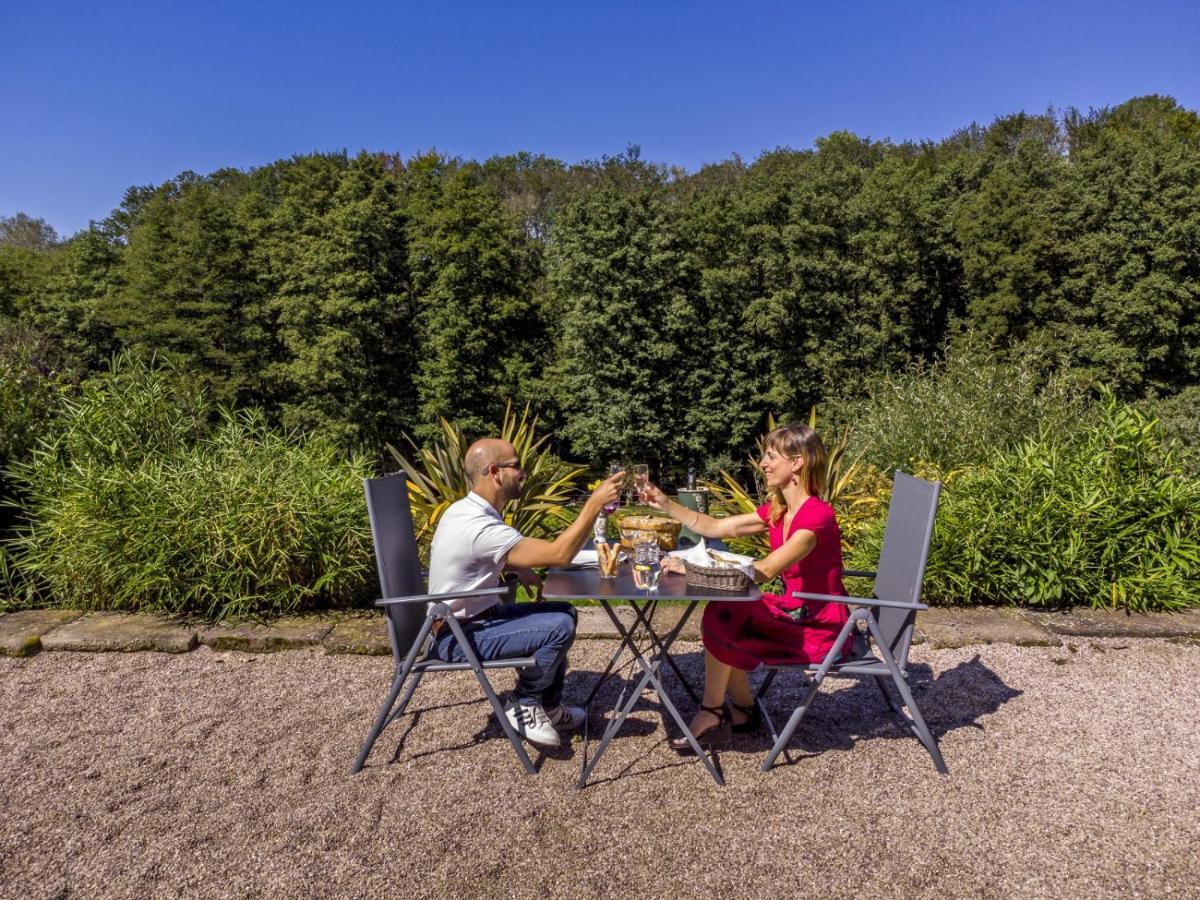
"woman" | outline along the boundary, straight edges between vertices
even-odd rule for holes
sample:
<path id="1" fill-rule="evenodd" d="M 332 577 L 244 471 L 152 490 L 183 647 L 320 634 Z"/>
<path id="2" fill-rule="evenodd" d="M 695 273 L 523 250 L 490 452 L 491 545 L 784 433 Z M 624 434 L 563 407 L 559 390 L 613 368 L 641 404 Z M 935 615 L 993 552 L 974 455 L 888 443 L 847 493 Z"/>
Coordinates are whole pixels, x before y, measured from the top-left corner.
<path id="1" fill-rule="evenodd" d="M 827 453 L 818 435 L 806 425 L 791 424 L 776 429 L 767 436 L 760 464 L 771 498 L 755 512 L 718 519 L 693 511 L 667 498 L 654 484 L 646 485 L 642 499 L 676 519 L 698 534 L 713 538 L 741 537 L 769 531 L 771 554 L 754 563 L 756 583 L 783 576 L 784 595 L 765 594 L 758 602 L 709 602 L 702 618 L 702 637 L 705 648 L 705 687 L 701 706 L 689 728 L 703 746 L 728 742 L 731 731 L 752 732 L 762 724 L 746 674 L 760 664 L 815 663 L 824 659 L 849 615 L 844 604 L 799 600 L 790 596 L 796 591 L 844 596 L 840 533 L 832 507 L 822 499 Z M 668 558 L 663 567 L 682 572 L 682 562 Z M 690 746 L 684 737 L 671 742 L 675 750 L 687 750 Z M 732 709 L 724 704 L 727 690 L 732 700 Z"/>

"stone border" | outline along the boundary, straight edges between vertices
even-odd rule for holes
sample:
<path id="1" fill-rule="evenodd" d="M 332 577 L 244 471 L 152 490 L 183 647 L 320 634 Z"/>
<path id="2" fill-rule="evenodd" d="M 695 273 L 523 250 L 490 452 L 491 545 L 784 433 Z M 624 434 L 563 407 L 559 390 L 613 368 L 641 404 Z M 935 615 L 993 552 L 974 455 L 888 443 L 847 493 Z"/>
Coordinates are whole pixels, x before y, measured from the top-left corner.
<path id="1" fill-rule="evenodd" d="M 283 618 L 272 623 L 210 626 L 158 616 L 111 612 L 82 613 L 76 610 L 26 610 L 0 615 L 0 655 L 23 657 L 42 651 L 129 652 L 133 651 L 188 652 L 202 643 L 216 650 L 262 653 L 320 646 L 328 654 L 390 655 L 384 615 L 374 611 L 357 611 Z M 1200 608 L 1177 613 L 1132 614 L 1094 610 L 1075 610 L 1054 613 L 1006 608 L 936 608 L 920 614 L 915 640 L 940 649 L 974 644 L 1005 643 L 1020 646 L 1061 646 L 1064 637 L 1096 637 L 1157 638 L 1189 643 L 1200 642 Z M 579 639 L 612 639 L 618 635 L 601 607 L 580 606 L 578 634 Z M 698 640 L 699 614 L 695 612 L 680 637 L 684 640 Z M 681 611 L 667 604 L 659 609 L 659 616 L 678 616 Z M 621 610 L 624 621 L 632 621 L 632 614 Z"/>

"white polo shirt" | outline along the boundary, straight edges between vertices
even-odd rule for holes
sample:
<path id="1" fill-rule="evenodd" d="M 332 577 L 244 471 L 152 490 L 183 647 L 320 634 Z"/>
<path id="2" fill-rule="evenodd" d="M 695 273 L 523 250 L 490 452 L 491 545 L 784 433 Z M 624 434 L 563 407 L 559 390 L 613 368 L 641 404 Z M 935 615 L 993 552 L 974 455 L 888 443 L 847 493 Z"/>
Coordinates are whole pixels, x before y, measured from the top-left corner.
<path id="1" fill-rule="evenodd" d="M 432 540 L 428 586 L 429 593 L 436 594 L 498 586 L 507 554 L 523 537 L 519 531 L 504 522 L 498 511 L 484 499 L 472 491 L 467 496 L 448 507 L 441 517 Z M 456 618 L 469 618 L 500 602 L 499 595 L 493 597 L 463 598 L 447 601 Z"/>

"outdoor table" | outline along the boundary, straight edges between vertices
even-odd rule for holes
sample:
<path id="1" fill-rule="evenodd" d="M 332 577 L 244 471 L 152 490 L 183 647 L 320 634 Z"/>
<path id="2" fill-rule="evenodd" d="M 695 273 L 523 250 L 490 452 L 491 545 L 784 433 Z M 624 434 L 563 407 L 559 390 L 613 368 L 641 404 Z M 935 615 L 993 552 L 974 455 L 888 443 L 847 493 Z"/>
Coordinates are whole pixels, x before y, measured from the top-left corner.
<path id="1" fill-rule="evenodd" d="M 723 785 L 724 781 L 709 757 L 693 736 L 661 681 L 659 670 L 664 661 L 669 664 L 694 700 L 696 695 L 670 656 L 670 648 L 698 604 L 706 600 L 753 601 L 761 598 L 761 591 L 753 585 L 738 593 L 688 585 L 683 574 L 661 573 L 656 592 L 641 591 L 635 586 L 630 564 L 623 563 L 615 578 L 602 578 L 596 568 L 559 568 L 550 570 L 544 582 L 543 595 L 546 599 L 564 600 L 595 599 L 607 613 L 621 637 L 621 644 L 600 681 L 605 679 L 625 647 L 630 649 L 641 676 L 627 698 L 625 693 L 638 671 L 633 670 L 617 701 L 616 716 L 608 723 L 595 754 L 585 763 L 576 787 L 584 787 L 608 745 L 648 686 L 653 687 L 662 705 L 676 723 L 717 784 Z M 654 613 L 662 600 L 682 600 L 688 602 L 677 623 L 665 636 L 660 636 L 654 628 Z M 611 604 L 618 600 L 628 601 L 636 616 L 631 630 L 627 628 Z M 634 635 L 639 627 L 645 630 L 651 659 L 639 647 Z"/>

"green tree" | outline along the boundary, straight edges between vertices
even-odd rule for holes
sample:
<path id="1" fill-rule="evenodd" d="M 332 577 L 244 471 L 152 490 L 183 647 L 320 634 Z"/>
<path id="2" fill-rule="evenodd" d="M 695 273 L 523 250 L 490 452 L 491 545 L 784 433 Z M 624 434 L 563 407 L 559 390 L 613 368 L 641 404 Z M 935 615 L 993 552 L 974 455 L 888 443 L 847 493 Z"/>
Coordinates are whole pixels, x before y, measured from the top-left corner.
<path id="1" fill-rule="evenodd" d="M 307 156 L 280 164 L 260 177 L 271 182 L 272 201 L 259 238 L 260 267 L 270 287 L 266 304 L 277 343 L 265 376 L 285 425 L 324 432 L 344 446 L 365 444 L 375 449 L 414 413 L 414 393 L 412 387 L 414 341 L 406 259 L 405 222 L 396 181 L 387 158 L 363 153 L 352 160 L 341 154 Z"/>
<path id="2" fill-rule="evenodd" d="M 563 433 L 576 453 L 595 463 L 611 457 L 674 461 L 691 455 L 681 427 L 689 368 L 704 364 L 703 359 L 684 355 L 685 336 L 697 329 L 696 309 L 687 295 L 687 258 L 677 236 L 673 210 L 666 205 L 662 170 L 642 163 L 633 153 L 598 163 L 595 185 L 573 198 L 553 227 L 549 267 L 556 321 L 560 323 L 556 389 L 564 418 Z"/>
<path id="3" fill-rule="evenodd" d="M 439 434 L 438 417 L 449 419 L 468 433 L 479 434 L 502 415 L 507 400 L 540 404 L 533 381 L 548 360 L 550 350 L 540 309 L 534 297 L 539 258 L 538 250 L 524 230 L 528 223 L 505 208 L 501 198 L 481 178 L 479 167 L 450 165 L 437 156 L 414 159 L 405 177 L 406 207 L 410 220 L 408 254 L 420 357 L 414 377 L 419 403 L 417 434 L 427 438 Z"/>
<path id="4" fill-rule="evenodd" d="M 205 178 L 187 172 L 160 187 L 139 206 L 120 260 L 120 289 L 105 305 L 121 343 L 146 355 L 166 355 L 195 374 L 220 403 L 244 402 L 258 394 L 258 366 L 263 344 L 261 283 L 251 265 L 251 243 L 236 210 L 247 186 L 246 176 L 235 170 L 223 170 Z"/>

